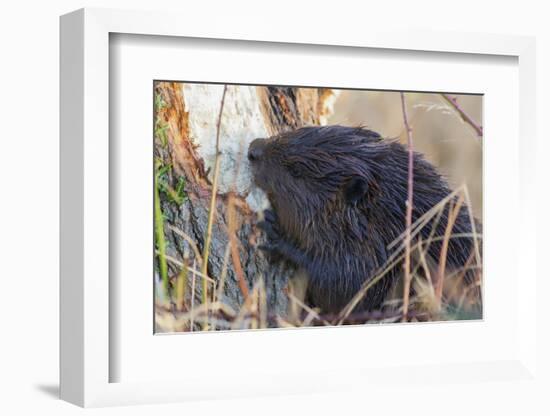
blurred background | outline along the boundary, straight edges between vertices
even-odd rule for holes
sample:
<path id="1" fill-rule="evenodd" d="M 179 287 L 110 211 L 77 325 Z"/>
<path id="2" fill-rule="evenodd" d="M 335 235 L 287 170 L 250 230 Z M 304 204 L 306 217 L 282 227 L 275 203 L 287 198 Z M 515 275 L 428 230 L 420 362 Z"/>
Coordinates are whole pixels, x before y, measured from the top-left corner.
<path id="1" fill-rule="evenodd" d="M 437 93 L 405 93 L 409 122 L 413 130 L 413 144 L 415 151 L 423 153 L 428 160 L 435 165 L 446 178 L 453 189 L 465 183 L 468 188 L 475 216 L 482 221 L 482 139 L 478 137 L 471 126 L 463 122 L 458 113 Z M 407 141 L 399 92 L 376 91 L 335 90 L 336 97 L 334 103 L 334 111 L 328 119 L 328 124 L 361 125 L 377 132 L 387 138 L 398 138 L 403 144 Z M 457 95 L 453 94 L 460 106 L 474 120 L 482 126 L 482 95 Z"/>

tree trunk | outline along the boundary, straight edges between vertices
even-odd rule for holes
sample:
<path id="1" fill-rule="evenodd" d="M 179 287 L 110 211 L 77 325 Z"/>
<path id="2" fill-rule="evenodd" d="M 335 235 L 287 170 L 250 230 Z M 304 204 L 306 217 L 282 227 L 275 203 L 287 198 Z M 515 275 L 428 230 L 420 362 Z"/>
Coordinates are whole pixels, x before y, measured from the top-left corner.
<path id="1" fill-rule="evenodd" d="M 260 191 L 253 189 L 246 155 L 249 142 L 258 137 L 266 137 L 303 126 L 324 124 L 332 94 L 332 90 L 311 88 L 236 86 L 229 85 L 226 90 L 219 127 L 219 145 L 220 171 L 217 185 L 216 206 L 207 265 L 207 276 L 221 286 L 219 301 L 236 311 L 240 310 L 247 294 L 261 277 L 265 290 L 268 317 L 285 316 L 288 305 L 286 287 L 291 271 L 281 266 L 268 265 L 264 256 L 257 248 L 259 233 L 255 228 L 256 213 L 267 207 L 267 201 Z M 200 304 L 203 292 L 201 278 L 196 278 L 195 284 L 184 268 L 199 270 L 207 233 L 216 157 L 216 138 L 225 85 L 168 82 L 156 82 L 155 87 L 155 164 L 157 189 L 163 220 L 165 243 L 161 245 L 157 235 L 156 275 L 158 299 L 164 299 L 162 308 L 157 300 L 157 331 L 187 330 L 191 328 L 180 328 L 161 314 L 162 310 L 173 315 L 190 310 L 192 293 L 195 295 L 193 305 Z M 162 287 L 162 261 L 167 265 L 168 290 Z M 209 283 L 208 298 L 211 302 L 215 287 Z M 178 276 L 185 276 L 178 293 Z M 225 275 L 224 283 L 219 281 Z"/>

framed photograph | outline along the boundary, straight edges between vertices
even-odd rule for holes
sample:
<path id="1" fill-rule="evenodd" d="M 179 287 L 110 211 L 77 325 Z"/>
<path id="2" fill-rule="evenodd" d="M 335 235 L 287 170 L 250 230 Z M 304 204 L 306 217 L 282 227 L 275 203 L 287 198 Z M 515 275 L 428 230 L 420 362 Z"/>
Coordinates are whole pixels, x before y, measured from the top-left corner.
<path id="1" fill-rule="evenodd" d="M 536 275 L 533 245 L 533 190 L 529 180 L 534 168 L 534 40 L 530 38 L 476 34 L 401 32 L 370 29 L 359 37 L 345 30 L 326 38 L 326 32 L 279 31 L 276 24 L 242 26 L 240 35 L 228 21 L 210 27 L 199 20 L 181 26 L 182 17 L 174 14 L 85 9 L 61 17 L 61 398 L 84 407 L 281 394 L 318 393 L 345 390 L 384 392 L 399 379 L 399 389 L 428 387 L 429 383 L 535 382 L 536 326 L 531 317 L 536 315 Z"/>

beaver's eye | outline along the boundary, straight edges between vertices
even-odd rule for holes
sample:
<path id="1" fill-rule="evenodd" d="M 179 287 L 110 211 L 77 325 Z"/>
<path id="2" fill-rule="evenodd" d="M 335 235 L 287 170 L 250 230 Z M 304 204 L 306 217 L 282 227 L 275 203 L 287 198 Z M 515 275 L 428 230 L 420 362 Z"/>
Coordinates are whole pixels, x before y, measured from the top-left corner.
<path id="1" fill-rule="evenodd" d="M 288 170 L 291 175 L 295 177 L 297 177 L 301 176 L 301 172 L 299 168 L 296 164 L 291 164 L 293 165 L 288 166 Z"/>

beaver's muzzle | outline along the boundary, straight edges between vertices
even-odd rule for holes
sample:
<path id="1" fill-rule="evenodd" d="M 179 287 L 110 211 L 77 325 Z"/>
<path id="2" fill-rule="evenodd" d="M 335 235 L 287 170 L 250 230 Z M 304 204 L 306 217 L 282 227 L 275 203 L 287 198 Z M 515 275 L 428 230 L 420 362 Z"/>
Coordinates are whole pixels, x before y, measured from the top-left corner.
<path id="1" fill-rule="evenodd" d="M 250 143 L 248 153 L 248 160 L 251 162 L 257 161 L 261 159 L 263 155 L 266 143 L 266 139 L 257 138 Z"/>

